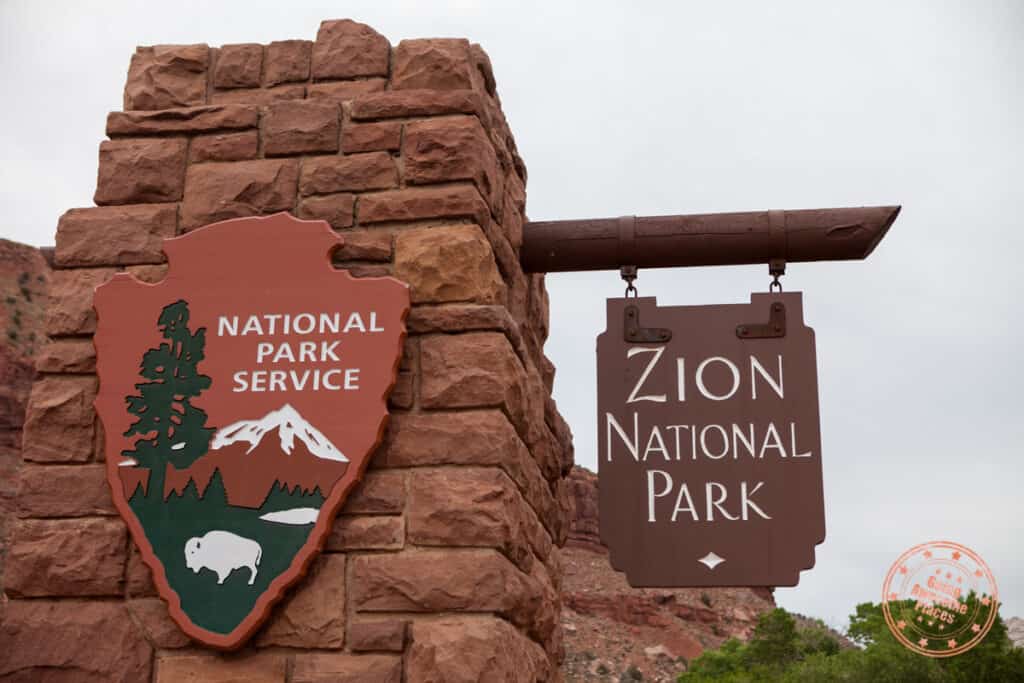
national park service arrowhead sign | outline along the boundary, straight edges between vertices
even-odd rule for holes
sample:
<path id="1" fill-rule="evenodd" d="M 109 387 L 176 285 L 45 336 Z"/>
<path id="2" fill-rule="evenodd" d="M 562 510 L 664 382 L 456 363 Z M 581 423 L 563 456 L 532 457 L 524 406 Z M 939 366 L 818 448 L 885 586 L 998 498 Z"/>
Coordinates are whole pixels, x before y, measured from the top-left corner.
<path id="1" fill-rule="evenodd" d="M 163 282 L 148 285 L 121 273 L 95 292 L 98 325 L 95 338 L 100 389 L 95 405 L 104 426 L 107 475 L 114 499 L 175 621 L 193 639 L 218 648 L 237 648 L 257 629 L 288 588 L 298 580 L 321 549 L 337 511 L 366 468 L 368 457 L 380 442 L 387 417 L 387 399 L 396 379 L 409 307 L 408 286 L 392 278 L 356 278 L 331 266 L 330 254 L 343 240 L 322 221 L 300 221 L 284 213 L 262 218 L 243 218 L 214 224 L 164 242 L 170 268 Z"/>
<path id="2" fill-rule="evenodd" d="M 825 539 L 825 530 L 814 330 L 804 325 L 801 293 L 753 294 L 749 304 L 659 307 L 654 298 L 609 299 L 607 330 L 597 338 L 600 536 L 609 549 L 611 564 L 635 587 L 720 586 L 791 586 L 797 583 L 800 571 L 814 567 L 815 547 Z"/>

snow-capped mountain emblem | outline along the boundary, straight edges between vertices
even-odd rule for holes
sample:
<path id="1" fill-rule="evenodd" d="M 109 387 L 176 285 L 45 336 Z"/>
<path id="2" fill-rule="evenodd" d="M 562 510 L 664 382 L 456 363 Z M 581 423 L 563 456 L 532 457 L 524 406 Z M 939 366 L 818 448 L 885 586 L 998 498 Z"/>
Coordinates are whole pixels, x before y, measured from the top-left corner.
<path id="1" fill-rule="evenodd" d="M 281 450 L 290 455 L 294 447 L 294 441 L 297 436 L 312 454 L 320 458 L 342 462 L 348 462 L 347 458 L 318 430 L 307 421 L 288 403 L 280 408 L 270 412 L 261 418 L 253 420 L 242 420 L 229 425 L 216 432 L 211 443 L 211 450 L 216 450 L 233 443 L 244 441 L 251 444 L 246 453 L 251 453 L 260 443 L 263 436 L 277 428 L 280 440 Z"/>

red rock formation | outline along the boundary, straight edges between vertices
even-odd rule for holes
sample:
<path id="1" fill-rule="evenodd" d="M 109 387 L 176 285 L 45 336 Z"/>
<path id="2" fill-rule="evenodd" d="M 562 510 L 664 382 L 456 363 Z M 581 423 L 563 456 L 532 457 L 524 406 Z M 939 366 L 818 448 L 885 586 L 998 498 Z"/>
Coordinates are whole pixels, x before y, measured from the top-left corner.
<path id="1" fill-rule="evenodd" d="M 568 541 L 561 555 L 565 571 L 562 593 L 566 656 L 561 670 L 567 681 L 618 680 L 620 675 L 632 666 L 643 672 L 643 680 L 674 681 L 687 662 L 732 637 L 745 639 L 750 636 L 760 614 L 775 607 L 770 588 L 669 589 L 634 589 L 627 584 L 624 574 L 614 571 L 609 564 L 607 550 L 601 545 L 599 534 L 597 475 L 581 467 L 574 467 L 567 480 L 571 498 L 572 515 Z"/>
<path id="2" fill-rule="evenodd" d="M 18 466 L 20 462 L 21 430 L 24 422 L 26 405 L 34 376 L 33 358 L 45 339 L 43 324 L 50 269 L 39 249 L 0 238 L 0 593 L 3 589 L 3 568 L 5 555 L 8 520 L 14 510 Z"/>

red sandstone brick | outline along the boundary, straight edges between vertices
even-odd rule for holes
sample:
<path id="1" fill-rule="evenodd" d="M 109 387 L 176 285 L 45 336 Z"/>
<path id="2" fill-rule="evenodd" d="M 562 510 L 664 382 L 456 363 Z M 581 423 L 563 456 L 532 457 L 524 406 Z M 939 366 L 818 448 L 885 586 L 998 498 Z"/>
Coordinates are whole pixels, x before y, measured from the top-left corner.
<path id="1" fill-rule="evenodd" d="M 139 47 L 132 57 L 124 93 L 124 109 L 129 110 L 155 110 L 204 104 L 206 95 L 207 69 L 209 62 L 209 47 L 204 45 L 161 45 L 150 47 Z"/>
<path id="2" fill-rule="evenodd" d="M 349 648 L 356 652 L 404 652 L 410 622 L 406 620 L 360 620 L 349 625 L 348 636 Z"/>
<path id="3" fill-rule="evenodd" d="M 340 157 L 330 156 L 310 158 L 304 163 L 299 183 L 299 191 L 303 195 L 334 193 L 335 192 L 362 191 L 395 187 L 398 182 L 397 170 L 394 162 L 388 154 L 383 152 L 377 152 Z"/>
<path id="4" fill-rule="evenodd" d="M 480 114 L 484 109 L 480 96 L 477 92 L 470 90 L 442 91 L 428 90 L 402 90 L 367 94 L 354 99 L 351 106 L 351 115 L 354 120 L 359 120 L 435 116 L 451 114 Z"/>
<path id="5" fill-rule="evenodd" d="M 212 102 L 216 104 L 233 104 L 268 105 L 277 102 L 295 100 L 300 100 L 304 98 L 306 89 L 304 85 L 298 84 L 294 85 L 282 85 L 275 87 L 230 90 L 214 92 L 212 96 Z"/>
<path id="6" fill-rule="evenodd" d="M 315 80 L 352 78 L 366 76 L 387 76 L 391 45 L 387 39 L 368 26 L 348 19 L 321 22 L 312 51 L 312 75 Z"/>
<path id="7" fill-rule="evenodd" d="M 258 112 L 255 107 L 235 104 L 216 104 L 196 107 L 167 109 L 155 111 L 136 111 L 114 112 L 108 113 L 106 131 L 109 136 L 140 135 L 170 133 L 186 133 L 201 132 L 224 129 L 241 129 L 254 128 L 258 120 Z"/>
<path id="8" fill-rule="evenodd" d="M 259 86 L 263 59 L 263 46 L 258 44 L 238 44 L 221 46 L 216 52 L 215 65 L 213 75 L 213 86 L 222 89 L 253 87 Z"/>
<path id="9" fill-rule="evenodd" d="M 324 104 L 307 101 L 291 101 L 271 104 L 264 115 L 262 129 L 264 154 L 268 156 L 296 155 L 319 152 L 337 152 L 339 143 L 340 110 L 337 104 Z"/>
<path id="10" fill-rule="evenodd" d="M 33 386 L 26 413 L 22 456 L 26 461 L 47 462 L 83 462 L 89 460 L 93 451 L 93 427 L 95 419 L 93 404 L 97 389 L 96 377 L 87 376 L 58 376 L 43 376 Z"/>
<path id="11" fill-rule="evenodd" d="M 396 471 L 379 471 L 366 473 L 360 485 L 353 490 L 345 502 L 341 511 L 342 514 L 399 514 L 403 511 L 405 504 L 405 473 Z"/>
<path id="12" fill-rule="evenodd" d="M 287 82 L 306 81 L 309 76 L 312 45 L 312 41 L 300 40 L 273 41 L 266 47 L 265 84 L 269 86 Z"/>
<path id="13" fill-rule="evenodd" d="M 316 196 L 305 198 L 300 202 L 298 210 L 298 217 L 305 219 L 318 219 L 327 221 L 332 227 L 338 230 L 352 226 L 354 219 L 355 195 L 341 193 Z"/>
<path id="14" fill-rule="evenodd" d="M 213 161 L 237 161 L 257 158 L 258 152 L 258 134 L 256 130 L 236 133 L 217 133 L 198 136 L 193 139 L 190 149 L 190 162 L 195 163 Z"/>
<path id="15" fill-rule="evenodd" d="M 71 466 L 26 464 L 20 469 L 19 488 L 17 502 L 19 516 L 36 518 L 59 517 L 79 517 L 116 515 L 106 478 L 105 466 L 100 464 Z"/>
<path id="16" fill-rule="evenodd" d="M 425 184 L 465 180 L 473 180 L 492 208 L 499 208 L 503 189 L 503 181 L 499 171 L 495 152 L 488 136 L 476 117 L 460 116 L 410 122 L 406 127 L 402 152 L 404 163 L 404 177 L 408 184 Z"/>
<path id="17" fill-rule="evenodd" d="M 126 528 L 120 518 L 81 518 L 53 520 L 19 520 L 12 525 L 9 550 L 5 565 L 5 589 L 10 595 L 28 597 L 55 596 L 119 596 L 123 589 L 123 576 L 126 557 Z"/>
<path id="18" fill-rule="evenodd" d="M 383 121 L 375 123 L 355 124 L 348 124 L 342 128 L 342 151 L 347 154 L 375 151 L 396 151 L 400 148 L 402 129 L 402 124 L 398 122 Z"/>
<path id="19" fill-rule="evenodd" d="M 109 266 L 135 264 L 160 263 L 166 260 L 162 250 L 163 240 L 175 236 L 177 223 L 177 206 L 172 204 L 140 205 L 100 207 L 68 210 L 59 220 L 54 261 L 57 266 Z"/>
<path id="20" fill-rule="evenodd" d="M 434 218 L 472 218 L 479 221 L 487 221 L 489 210 L 477 190 L 470 183 L 440 187 L 411 188 L 363 195 L 359 198 L 358 221 L 362 224 L 397 221 L 409 221 Z"/>
<path id="21" fill-rule="evenodd" d="M 278 607 L 256 641 L 258 646 L 275 646 L 324 649 L 339 649 L 344 643 L 346 618 L 345 571 L 346 556 L 342 555 L 322 555 L 316 559 L 307 577 L 291 591 L 284 604 Z"/>
<path id="22" fill-rule="evenodd" d="M 36 371 L 44 373 L 94 373 L 96 360 L 95 347 L 90 339 L 55 339 L 47 342 L 36 357 Z"/>
<path id="23" fill-rule="evenodd" d="M 341 515 L 336 519 L 325 545 L 327 551 L 378 550 L 388 550 L 401 549 L 404 544 L 404 521 L 402 517 L 389 515 Z"/>
<path id="24" fill-rule="evenodd" d="M 102 142 L 100 146 L 98 180 L 94 200 L 97 205 L 143 203 L 176 201 L 182 198 L 187 142 L 182 138 L 150 138 L 146 139 L 116 139 Z"/>
<path id="25" fill-rule="evenodd" d="M 312 100 L 319 100 L 343 102 L 351 101 L 357 97 L 370 93 L 381 92 L 385 89 L 387 80 L 383 78 L 369 78 L 359 80 L 328 82 L 311 84 L 308 88 L 308 97 Z"/>
<path id="26" fill-rule="evenodd" d="M 464 39 L 419 39 L 401 41 L 395 49 L 391 81 L 393 90 L 412 89 L 449 90 L 472 89 L 474 85 L 472 74 L 474 70 L 471 60 L 468 41 Z"/>
<path id="27" fill-rule="evenodd" d="M 366 655 L 305 653 L 296 655 L 291 683 L 362 683 L 371 681 L 375 683 L 402 683 L 402 661 L 400 657 L 391 655 Z"/>
<path id="28" fill-rule="evenodd" d="M 185 199 L 182 206 L 181 223 L 183 229 L 190 229 L 226 219 L 290 210 L 294 207 L 298 170 L 296 160 L 255 160 L 220 164 L 202 164 L 190 166 L 187 173 Z"/>
<path id="29" fill-rule="evenodd" d="M 453 225 L 432 227 L 399 232 L 395 241 L 395 276 L 411 285 L 411 299 L 414 304 L 455 302 L 498 303 L 505 300 L 505 288 L 495 263 L 490 245 L 480 228 L 474 225 Z"/>
<path id="30" fill-rule="evenodd" d="M 4 605 L 4 617 L 0 622 L 0 680 L 13 683 L 67 683 L 90 682 L 131 683 L 150 680 L 152 650 L 122 603 L 73 600 L 13 600 Z"/>

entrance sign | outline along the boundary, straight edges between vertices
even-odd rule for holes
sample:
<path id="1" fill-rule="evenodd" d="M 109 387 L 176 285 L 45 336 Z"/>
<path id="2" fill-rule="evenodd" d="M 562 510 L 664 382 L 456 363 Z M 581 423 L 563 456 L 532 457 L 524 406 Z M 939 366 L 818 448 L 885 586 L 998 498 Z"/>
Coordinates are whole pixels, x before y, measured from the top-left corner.
<path id="1" fill-rule="evenodd" d="M 655 297 L 607 300 L 607 329 L 597 339 L 600 531 L 614 568 L 623 572 L 634 587 L 711 586 L 789 586 L 797 584 L 800 571 L 813 567 L 815 548 L 825 537 L 815 343 L 813 330 L 804 324 L 801 293 L 752 294 L 750 304 L 658 307 Z"/>
<path id="2" fill-rule="evenodd" d="M 113 498 L 176 623 L 193 639 L 222 649 L 237 648 L 257 629 L 288 588 L 302 576 L 323 545 L 336 513 L 366 468 L 368 458 L 382 438 L 387 416 L 387 398 L 396 378 L 409 306 L 408 286 L 392 278 L 357 278 L 331 267 L 330 254 L 343 240 L 322 221 L 300 221 L 284 213 L 264 218 L 243 218 L 214 224 L 163 243 L 170 269 L 164 281 L 154 285 L 142 283 L 121 273 L 95 292 L 98 326 L 95 337 L 100 390 L 95 404 L 105 429 L 105 461 Z"/>

